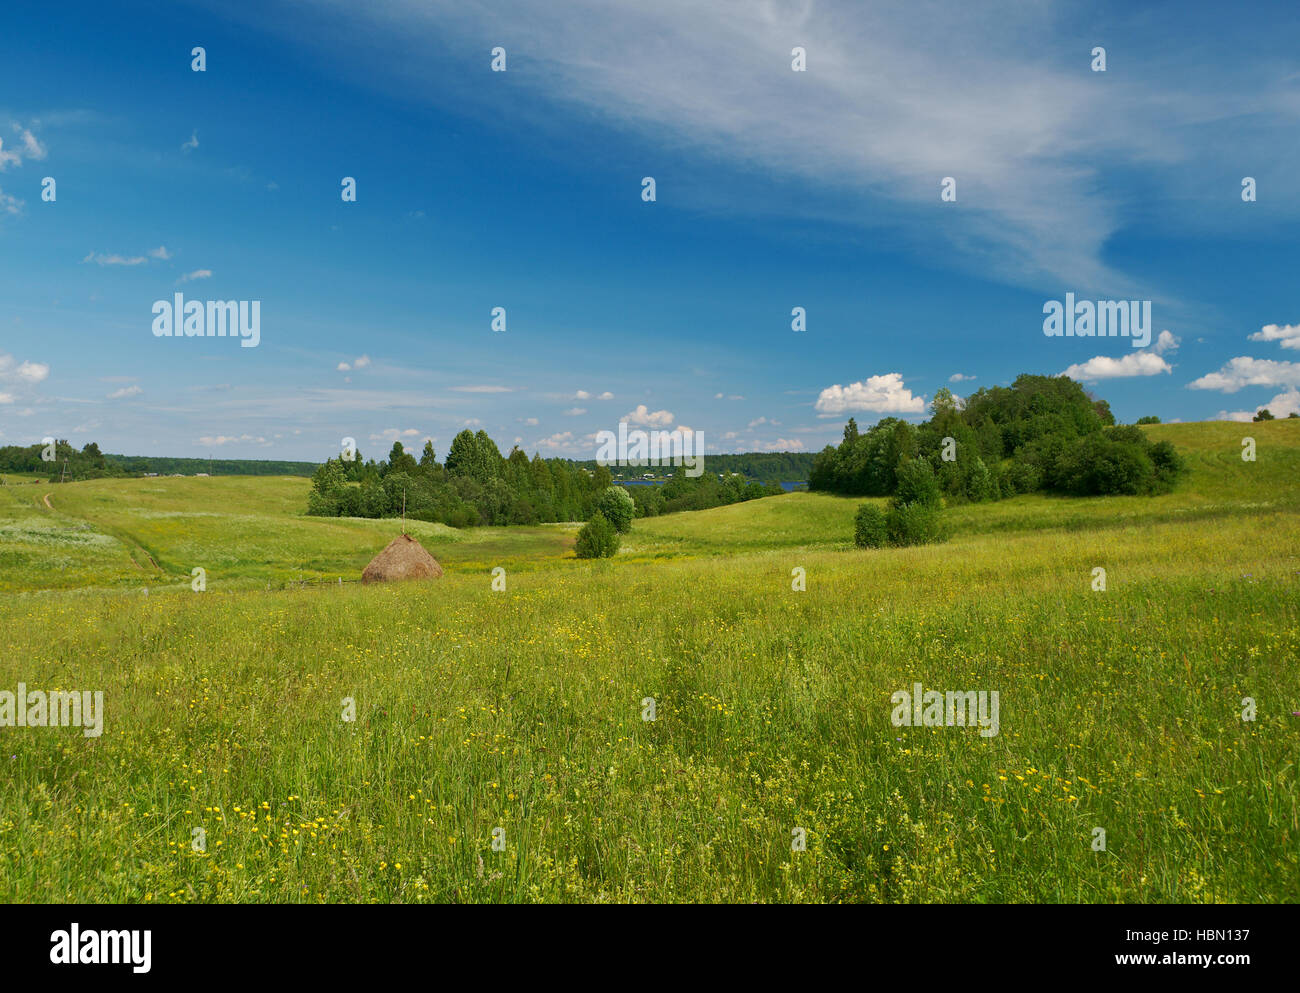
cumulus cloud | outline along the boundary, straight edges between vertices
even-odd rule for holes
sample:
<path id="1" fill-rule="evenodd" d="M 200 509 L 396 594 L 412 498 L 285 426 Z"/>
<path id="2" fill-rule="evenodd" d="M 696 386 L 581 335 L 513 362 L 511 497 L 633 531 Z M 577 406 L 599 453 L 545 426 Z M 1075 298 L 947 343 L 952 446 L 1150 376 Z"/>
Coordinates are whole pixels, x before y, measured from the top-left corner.
<path id="1" fill-rule="evenodd" d="M 1151 351 L 1140 351 L 1127 354 L 1118 359 L 1105 356 L 1097 356 L 1084 363 L 1071 365 L 1059 375 L 1082 381 L 1094 381 L 1106 379 L 1150 376 L 1172 372 L 1172 368 L 1163 358 Z"/>
<path id="2" fill-rule="evenodd" d="M 1172 372 L 1172 368 L 1167 361 L 1159 356 L 1178 350 L 1180 339 L 1167 330 L 1162 330 L 1149 349 L 1127 353 L 1118 359 L 1105 356 L 1097 356 L 1083 363 L 1072 365 L 1058 375 L 1081 381 L 1095 381 L 1107 379 L 1143 377 Z"/>
<path id="3" fill-rule="evenodd" d="M 1240 355 L 1232 359 L 1217 372 L 1205 375 L 1188 384 L 1189 389 L 1215 390 L 1227 393 L 1234 393 L 1246 386 L 1300 386 L 1300 363 L 1259 359 Z"/>
<path id="4" fill-rule="evenodd" d="M 549 450 L 571 449 L 575 443 L 573 432 L 566 431 L 554 434 L 538 441 L 537 447 Z"/>
<path id="5" fill-rule="evenodd" d="M 0 380 L 7 380 L 27 385 L 34 385 L 43 381 L 48 377 L 50 369 L 49 364 L 32 362 L 28 360 L 18 363 L 12 355 L 6 354 L 0 354 Z"/>
<path id="6" fill-rule="evenodd" d="M 757 448 L 762 451 L 769 451 L 773 452 L 782 451 L 804 451 L 805 445 L 801 439 L 784 439 L 780 438 L 770 442 L 757 442 Z"/>
<path id="7" fill-rule="evenodd" d="M 1293 413 L 1300 414 L 1300 390 L 1294 389 L 1277 395 L 1272 400 L 1258 406 L 1252 410 L 1230 412 L 1222 409 L 1214 419 L 1243 422 L 1250 422 L 1260 410 L 1266 409 L 1277 418 L 1287 418 Z"/>
<path id="8" fill-rule="evenodd" d="M 372 433 L 369 437 L 371 441 L 397 441 L 404 439 L 419 438 L 422 433 L 420 430 L 413 428 L 402 429 L 390 428 L 377 433 Z"/>
<path id="9" fill-rule="evenodd" d="M 915 396 L 905 385 L 900 372 L 868 377 L 865 381 L 855 382 L 846 387 L 836 384 L 822 390 L 814 406 L 820 416 L 827 417 L 854 412 L 897 413 L 912 414 L 925 413 L 925 402 L 923 396 Z"/>
<path id="10" fill-rule="evenodd" d="M 1283 349 L 1300 349 L 1300 325 L 1286 325 L 1270 324 L 1262 327 L 1261 331 L 1251 334 L 1248 340 L 1264 342 L 1279 342 Z"/>
<path id="11" fill-rule="evenodd" d="M 336 368 L 336 371 L 347 372 L 364 368 L 371 364 L 371 360 L 368 355 L 363 355 L 353 360 L 351 363 L 344 361 L 339 363 Z"/>
<path id="12" fill-rule="evenodd" d="M 956 373 L 950 376 L 948 381 L 952 383 L 958 383 L 967 381 L 971 381 L 977 378 L 975 375 L 967 375 L 959 373 Z"/>
<path id="13" fill-rule="evenodd" d="M 621 417 L 620 421 L 636 425 L 650 427 L 668 427 L 674 420 L 674 415 L 666 410 L 650 411 L 645 404 L 639 404 L 636 408 Z"/>

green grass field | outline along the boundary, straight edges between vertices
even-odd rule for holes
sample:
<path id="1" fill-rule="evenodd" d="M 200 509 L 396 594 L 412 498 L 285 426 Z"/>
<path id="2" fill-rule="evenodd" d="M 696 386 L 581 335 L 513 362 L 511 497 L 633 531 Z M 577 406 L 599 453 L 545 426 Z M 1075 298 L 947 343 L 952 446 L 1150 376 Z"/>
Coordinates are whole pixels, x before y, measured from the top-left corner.
<path id="1" fill-rule="evenodd" d="M 398 531 L 395 522 L 304 518 L 308 481 L 288 478 L 138 479 L 56 485 L 10 480 L 0 494 L 0 688 L 103 690 L 106 714 L 98 739 L 73 728 L 0 728 L 0 899 L 8 901 L 838 901 L 1293 902 L 1300 891 L 1300 814 L 1295 763 L 1300 750 L 1300 421 L 1153 426 L 1187 455 L 1192 471 L 1176 493 L 1154 498 L 1065 499 L 1034 496 L 949 510 L 954 537 L 942 546 L 861 552 L 850 543 L 856 500 L 803 493 L 637 522 L 616 559 L 591 564 L 573 557 L 574 525 L 458 531 L 417 522 L 407 525 L 448 572 L 440 582 L 363 587 L 362 567 Z M 999 691 L 1001 732 L 892 725 L 890 695 L 917 682 L 927 689 Z M 1240 460 L 1242 437 L 1256 438 L 1258 461 Z M 191 568 L 206 569 L 207 592 L 190 591 Z M 507 569 L 507 591 L 491 590 L 493 567 Z M 1107 590 L 1092 590 L 1093 568 L 1106 569 Z M 1256 701 L 1256 720 L 1242 720 L 1244 697 Z M 791 851 L 795 828 L 806 834 L 806 851 Z M 806 592 L 791 589 L 794 569 L 806 574 Z M 654 698 L 655 721 L 642 720 L 644 698 Z"/>

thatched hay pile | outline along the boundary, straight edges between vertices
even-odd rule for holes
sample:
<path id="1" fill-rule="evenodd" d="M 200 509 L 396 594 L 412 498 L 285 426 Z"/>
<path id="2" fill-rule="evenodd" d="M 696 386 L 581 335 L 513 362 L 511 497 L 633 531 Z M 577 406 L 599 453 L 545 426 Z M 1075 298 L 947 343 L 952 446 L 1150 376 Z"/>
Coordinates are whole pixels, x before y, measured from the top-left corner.
<path id="1" fill-rule="evenodd" d="M 443 574 L 443 570 L 435 559 L 411 536 L 403 534 L 391 541 L 363 570 L 362 579 L 364 583 L 417 579 L 440 578 Z"/>

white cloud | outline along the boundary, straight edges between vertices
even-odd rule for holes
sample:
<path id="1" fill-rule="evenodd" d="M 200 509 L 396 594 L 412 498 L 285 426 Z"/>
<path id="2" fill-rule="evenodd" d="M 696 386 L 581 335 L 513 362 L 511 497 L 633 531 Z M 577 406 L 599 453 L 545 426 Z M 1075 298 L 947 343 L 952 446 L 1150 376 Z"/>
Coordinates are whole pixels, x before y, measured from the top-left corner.
<path id="1" fill-rule="evenodd" d="M 591 394 L 584 390 L 578 390 L 573 397 L 574 400 L 587 400 L 591 399 Z"/>
<path id="2" fill-rule="evenodd" d="M 4 139 L 0 136 L 0 172 L 5 171 L 10 165 L 17 166 L 22 164 L 24 157 L 36 160 L 41 160 L 45 158 L 47 153 L 45 147 L 31 131 L 16 123 L 12 125 L 14 133 L 18 135 L 20 146 L 15 150 L 6 150 L 4 146 Z"/>
<path id="3" fill-rule="evenodd" d="M 1107 379 L 1143 377 L 1172 372 L 1172 368 L 1160 355 L 1178 350 L 1180 339 L 1167 330 L 1162 330 L 1155 341 L 1149 349 L 1127 353 L 1118 359 L 1105 356 L 1097 356 L 1083 363 L 1071 365 L 1059 375 L 1082 381 L 1095 381 Z"/>
<path id="4" fill-rule="evenodd" d="M 562 449 L 567 450 L 572 449 L 575 443 L 573 432 L 565 432 L 557 433 L 538 441 L 537 447 L 554 451 Z"/>
<path id="5" fill-rule="evenodd" d="M 522 419 L 518 419 L 520 423 L 522 423 L 528 426 L 536 426 L 540 423 L 537 417 L 529 417 Z"/>
<path id="6" fill-rule="evenodd" d="M 975 375 L 967 375 L 959 373 L 956 373 L 950 376 L 948 381 L 952 383 L 958 383 L 967 381 L 971 381 L 977 378 Z"/>
<path id="7" fill-rule="evenodd" d="M 173 258 L 164 245 L 155 249 L 149 250 L 146 255 L 126 256 L 119 254 L 109 254 L 90 252 L 81 260 L 83 264 L 90 262 L 103 266 L 134 266 L 147 263 L 150 258 L 161 260 L 168 260 Z"/>
<path id="8" fill-rule="evenodd" d="M 339 362 L 336 368 L 336 371 L 345 372 L 351 371 L 351 365 L 346 362 Z"/>
<path id="9" fill-rule="evenodd" d="M 1233 393 L 1247 386 L 1300 386 L 1300 363 L 1259 359 L 1240 355 L 1232 359 L 1217 372 L 1205 375 L 1188 384 L 1189 389 L 1215 390 L 1227 393 Z"/>
<path id="10" fill-rule="evenodd" d="M 675 415 L 666 410 L 650 411 L 645 404 L 639 404 L 634 410 L 622 416 L 619 421 L 636 425 L 652 427 L 666 427 L 672 424 Z"/>
<path id="11" fill-rule="evenodd" d="M 1300 390 L 1294 389 L 1287 392 L 1276 395 L 1273 399 L 1251 410 L 1230 412 L 1221 410 L 1215 419 L 1243 422 L 1250 422 L 1260 409 L 1267 409 L 1276 418 L 1287 418 L 1292 412 L 1300 414 Z"/>
<path id="12" fill-rule="evenodd" d="M 414 428 L 401 429 L 391 428 L 369 436 L 370 441 L 398 441 L 404 438 L 408 439 L 421 437 L 422 432 Z"/>
<path id="13" fill-rule="evenodd" d="M 765 451 L 802 451 L 805 447 L 805 443 L 800 439 L 783 439 L 779 438 L 771 442 L 756 442 L 758 450 Z"/>
<path id="14" fill-rule="evenodd" d="M 199 147 L 199 142 L 197 138 L 197 132 L 196 130 L 192 132 L 191 138 L 181 145 L 181 151 L 188 152 Z"/>
<path id="15" fill-rule="evenodd" d="M 1106 379 L 1150 376 L 1172 372 L 1172 367 L 1162 358 L 1153 352 L 1144 350 L 1127 354 L 1118 359 L 1105 356 L 1097 356 L 1084 363 L 1072 365 L 1059 374 L 1076 380 L 1087 381 L 1094 381 Z"/>
<path id="16" fill-rule="evenodd" d="M 0 190 L 0 211 L 14 215 L 20 214 L 25 202 Z"/>
<path id="17" fill-rule="evenodd" d="M 177 283 L 185 283 L 191 281 L 210 278 L 213 274 L 211 269 L 198 269 L 186 274 L 182 275 Z"/>
<path id="18" fill-rule="evenodd" d="M 117 399 L 123 399 L 139 395 L 143 392 L 142 388 L 137 385 L 133 385 L 119 389 L 109 394 L 105 397 L 110 400 Z"/>
<path id="19" fill-rule="evenodd" d="M 11 354 L 0 354 L 0 379 L 18 382 L 23 385 L 34 385 L 43 381 L 48 377 L 50 369 L 49 364 L 32 362 L 28 360 L 18 363 Z"/>
<path id="20" fill-rule="evenodd" d="M 14 394 L 6 392 L 0 392 L 0 404 L 11 404 L 15 402 L 15 398 Z"/>
<path id="21" fill-rule="evenodd" d="M 902 375 L 897 372 L 883 375 L 871 376 L 867 380 L 853 383 L 846 387 L 837 384 L 822 390 L 815 404 L 815 408 L 823 417 L 853 412 L 900 413 L 925 413 L 925 402 L 923 396 L 915 396 L 904 384 Z"/>
<path id="22" fill-rule="evenodd" d="M 366 354 L 363 355 L 356 358 L 353 364 L 355 369 L 361 369 L 371 365 L 371 358 Z"/>
<path id="23" fill-rule="evenodd" d="M 564 416 L 578 416 L 586 414 L 587 412 L 586 408 L 574 407 L 563 411 Z"/>
<path id="24" fill-rule="evenodd" d="M 46 158 L 47 153 L 46 149 L 30 130 L 21 129 L 15 124 L 15 130 L 20 132 L 21 137 L 26 155 L 31 159 L 42 160 Z"/>
<path id="25" fill-rule="evenodd" d="M 115 266 L 119 265 L 132 266 L 144 264 L 148 261 L 147 256 L 133 256 L 129 257 L 118 254 L 110 254 L 96 253 L 92 251 L 83 259 L 81 263 L 93 262 L 101 266 Z"/>
<path id="26" fill-rule="evenodd" d="M 1300 349 L 1300 324 L 1294 325 L 1286 325 L 1270 324 L 1262 327 L 1261 331 L 1250 335 L 1248 340 L 1265 342 L 1278 341 L 1283 349 Z"/>
<path id="27" fill-rule="evenodd" d="M 1234 65 L 1212 78 L 1169 71 L 1193 57 L 1180 36 L 1164 51 L 1122 75 L 1087 72 L 1087 47 L 1079 60 L 1063 55 L 1079 42 L 1059 4 L 993 3 L 958 9 L 937 17 L 929 4 L 864 5 L 830 0 L 775 0 L 710 4 L 679 0 L 647 4 L 584 0 L 459 5 L 453 14 L 419 0 L 355 6 L 338 0 L 332 8 L 385 39 L 402 71 L 388 70 L 388 85 L 453 106 L 495 99 L 419 65 L 417 53 L 467 50 L 466 39 L 494 38 L 500 45 L 547 53 L 541 96 L 594 118 L 779 178 L 878 196 L 850 221 L 868 225 L 895 204 L 913 214 L 937 210 L 940 177 L 956 175 L 962 207 L 941 227 L 970 265 L 1010 274 L 1049 273 L 1100 286 L 1116 276 L 1102 260 L 1102 250 L 1125 216 L 1124 202 L 1101 177 L 1101 168 L 1137 168 L 1171 177 L 1205 151 L 1206 135 L 1231 122 L 1235 139 L 1258 152 L 1294 116 L 1296 104 L 1285 75 Z M 790 73 L 790 50 L 795 43 L 808 51 L 808 72 Z M 272 29 L 301 36 L 301 25 L 272 17 Z"/>

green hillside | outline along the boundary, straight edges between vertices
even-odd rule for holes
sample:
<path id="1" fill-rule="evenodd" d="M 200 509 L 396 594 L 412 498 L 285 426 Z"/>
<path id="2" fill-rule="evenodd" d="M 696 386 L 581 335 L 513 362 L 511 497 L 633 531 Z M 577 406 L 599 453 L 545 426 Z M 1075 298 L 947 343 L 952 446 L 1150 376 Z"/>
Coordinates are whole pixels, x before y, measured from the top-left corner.
<path id="1" fill-rule="evenodd" d="M 0 494 L 0 685 L 104 691 L 104 735 L 88 739 L 77 729 L 4 728 L 7 788 L 0 792 L 0 899 L 11 901 L 804 901 L 1285 902 L 1299 893 L 1300 605 L 1300 423 L 1155 425 L 1187 455 L 1192 469 L 1177 492 L 1154 498 L 1057 499 L 1034 496 L 955 508 L 949 544 L 866 551 L 850 547 L 855 500 L 803 493 L 636 522 L 615 560 L 576 561 L 571 526 L 465 530 L 409 524 L 448 571 L 439 582 L 373 586 L 355 583 L 363 564 L 395 534 L 395 522 L 303 518 L 305 479 L 168 479 L 8 485 Z M 1000 693 L 1000 729 L 894 726 L 891 695 L 918 682 L 928 689 Z M 208 592 L 190 592 L 190 567 L 207 569 Z M 1244 435 L 1257 439 L 1258 462 L 1241 462 Z M 492 591 L 490 569 L 506 568 L 506 590 Z M 190 845 L 201 826 L 207 850 Z"/>

